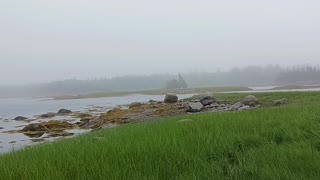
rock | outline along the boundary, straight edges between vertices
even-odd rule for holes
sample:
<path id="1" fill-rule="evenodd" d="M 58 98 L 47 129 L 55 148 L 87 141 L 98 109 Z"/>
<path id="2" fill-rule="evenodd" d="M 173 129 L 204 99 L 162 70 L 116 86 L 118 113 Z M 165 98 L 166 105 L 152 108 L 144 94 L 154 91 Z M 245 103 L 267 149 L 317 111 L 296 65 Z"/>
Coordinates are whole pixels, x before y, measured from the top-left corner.
<path id="1" fill-rule="evenodd" d="M 258 99 L 258 98 L 252 95 L 250 95 L 246 96 L 243 100 L 243 103 L 244 105 L 253 106 L 257 104 L 259 100 Z"/>
<path id="2" fill-rule="evenodd" d="M 187 111 L 190 112 L 199 112 L 203 110 L 204 108 L 203 104 L 200 102 L 189 102 L 187 105 Z"/>
<path id="3" fill-rule="evenodd" d="M 246 105 L 244 106 L 243 106 L 237 109 L 238 111 L 242 111 L 251 109 L 251 107 Z"/>
<path id="4" fill-rule="evenodd" d="M 151 108 L 155 109 L 159 107 L 155 105 L 151 105 L 150 108 Z"/>
<path id="5" fill-rule="evenodd" d="M 209 105 L 216 102 L 214 98 L 212 97 L 212 93 L 210 92 L 206 92 L 208 93 L 204 93 L 202 94 L 196 95 L 191 98 L 193 102 L 200 102 L 205 106 Z"/>
<path id="6" fill-rule="evenodd" d="M 220 106 L 220 104 L 216 103 L 212 103 L 210 106 L 210 107 L 215 108 Z"/>
<path id="7" fill-rule="evenodd" d="M 201 104 L 205 106 L 210 105 L 215 102 L 215 99 L 214 98 L 210 96 L 207 96 L 201 99 L 200 98 L 200 102 L 203 103 Z"/>
<path id="8" fill-rule="evenodd" d="M 182 119 L 177 122 L 178 123 L 189 122 L 193 122 L 193 120 L 191 119 Z"/>
<path id="9" fill-rule="evenodd" d="M 73 134 L 75 133 L 71 133 L 62 131 L 63 132 L 59 131 L 55 131 L 48 133 L 48 136 L 51 137 L 61 137 L 62 136 L 63 137 L 75 135 Z"/>
<path id="10" fill-rule="evenodd" d="M 41 125 L 45 126 L 47 129 L 54 130 L 60 130 L 71 129 L 75 128 L 75 125 L 72 124 L 65 121 L 53 120 L 50 121 L 41 123 Z"/>
<path id="11" fill-rule="evenodd" d="M 142 103 L 136 102 L 134 102 L 130 104 L 129 107 L 130 108 L 134 108 L 142 106 Z"/>
<path id="12" fill-rule="evenodd" d="M 30 124 L 24 127 L 21 131 L 22 132 L 35 131 L 39 132 L 43 132 L 47 131 L 47 128 L 45 126 L 38 123 L 36 124 Z"/>
<path id="13" fill-rule="evenodd" d="M 290 101 L 286 98 L 282 98 L 284 99 L 281 99 L 274 101 L 274 103 L 276 106 L 285 105 L 283 104 L 288 104 L 289 102 Z"/>
<path id="14" fill-rule="evenodd" d="M 0 130 L 5 129 L 2 127 L 0 127 Z"/>
<path id="15" fill-rule="evenodd" d="M 55 116 L 57 114 L 53 113 L 49 113 L 51 112 L 44 114 L 40 115 L 40 118 L 50 118 Z"/>
<path id="16" fill-rule="evenodd" d="M 44 135 L 46 133 L 43 131 L 26 131 L 28 132 L 23 132 L 23 134 L 31 138 L 38 138 Z"/>
<path id="17" fill-rule="evenodd" d="M 42 132 L 55 131 L 59 131 L 67 129 L 72 129 L 76 127 L 74 124 L 70 124 L 70 123 L 63 121 L 53 120 L 51 121 L 39 123 L 36 123 L 30 124 L 24 127 L 20 132 L 26 132 L 31 131 Z"/>
<path id="18" fill-rule="evenodd" d="M 90 121 L 88 121 L 88 122 L 81 125 L 80 126 L 81 128 L 88 129 L 95 129 L 99 127 L 104 124 L 103 118 L 102 120 L 100 117 L 98 117 Z M 111 111 L 110 113 L 112 113 Z"/>
<path id="19" fill-rule="evenodd" d="M 234 111 L 237 110 L 243 106 L 244 105 L 240 102 L 238 102 L 236 103 L 229 108 Z"/>
<path id="20" fill-rule="evenodd" d="M 28 118 L 21 116 L 17 116 L 19 117 L 14 118 L 14 120 L 19 121 L 23 121 L 28 119 Z"/>
<path id="21" fill-rule="evenodd" d="M 179 110 L 184 109 L 186 108 L 186 104 L 184 103 L 179 103 L 174 106 L 177 107 Z"/>
<path id="22" fill-rule="evenodd" d="M 164 101 L 166 103 L 177 103 L 178 101 L 178 96 L 173 94 L 166 94 Z"/>
<path id="23" fill-rule="evenodd" d="M 58 114 L 68 114 L 72 113 L 72 111 L 67 109 L 60 109 L 58 112 Z"/>

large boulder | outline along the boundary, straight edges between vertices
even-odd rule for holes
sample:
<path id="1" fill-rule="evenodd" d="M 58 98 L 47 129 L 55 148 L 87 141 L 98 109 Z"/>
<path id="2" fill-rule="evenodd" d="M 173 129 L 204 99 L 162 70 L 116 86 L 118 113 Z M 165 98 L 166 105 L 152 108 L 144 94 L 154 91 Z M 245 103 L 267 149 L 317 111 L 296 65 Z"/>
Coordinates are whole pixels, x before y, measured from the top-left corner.
<path id="1" fill-rule="evenodd" d="M 142 103 L 136 102 L 134 102 L 130 104 L 129 107 L 130 108 L 134 108 L 142 106 Z"/>
<path id="2" fill-rule="evenodd" d="M 60 109 L 58 112 L 58 114 L 68 114 L 72 113 L 72 111 L 67 109 Z"/>
<path id="3" fill-rule="evenodd" d="M 252 106 L 256 105 L 259 101 L 258 98 L 252 95 L 249 95 L 245 97 L 242 102 L 243 102 L 244 105 Z"/>
<path id="4" fill-rule="evenodd" d="M 203 104 L 200 102 L 189 102 L 187 105 L 187 111 L 190 112 L 201 112 L 204 108 Z"/>
<path id="5" fill-rule="evenodd" d="M 177 103 L 178 101 L 178 96 L 174 94 L 166 94 L 164 101 L 166 103 Z"/>
<path id="6" fill-rule="evenodd" d="M 289 102 L 290 101 L 286 98 L 284 98 L 274 101 L 274 103 L 276 106 L 285 105 L 283 104 L 288 104 Z"/>
<path id="7" fill-rule="evenodd" d="M 28 119 L 28 118 L 21 116 L 16 116 L 18 117 L 14 118 L 14 120 L 19 121 L 23 121 Z"/>

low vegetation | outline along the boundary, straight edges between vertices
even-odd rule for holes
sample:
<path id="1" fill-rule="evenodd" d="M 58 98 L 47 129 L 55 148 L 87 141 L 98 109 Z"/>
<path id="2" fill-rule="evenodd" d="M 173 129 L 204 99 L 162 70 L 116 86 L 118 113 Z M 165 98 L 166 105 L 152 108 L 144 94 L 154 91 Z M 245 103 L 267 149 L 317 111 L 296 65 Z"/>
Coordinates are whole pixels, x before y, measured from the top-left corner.
<path id="1" fill-rule="evenodd" d="M 260 99 L 261 108 L 240 112 L 206 113 L 178 116 L 152 122 L 129 124 L 110 129 L 105 129 L 82 135 L 72 139 L 66 139 L 51 143 L 26 148 L 21 151 L 13 152 L 0 156 L 0 177 L 6 179 L 157 179 L 318 179 L 320 175 L 320 92 L 290 92 L 288 93 L 258 93 L 254 94 Z M 236 102 L 243 98 L 245 94 L 217 94 L 216 98 L 221 101 Z M 290 104 L 282 106 L 274 106 L 273 101 L 284 97 L 289 99 Z"/>

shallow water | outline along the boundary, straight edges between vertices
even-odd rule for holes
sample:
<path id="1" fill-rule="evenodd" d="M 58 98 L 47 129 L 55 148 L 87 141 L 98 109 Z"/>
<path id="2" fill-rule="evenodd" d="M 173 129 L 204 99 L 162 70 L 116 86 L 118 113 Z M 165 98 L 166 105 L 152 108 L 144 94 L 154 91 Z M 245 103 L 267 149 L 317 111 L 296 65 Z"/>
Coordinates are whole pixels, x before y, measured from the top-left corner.
<path id="1" fill-rule="evenodd" d="M 28 98 L 8 98 L 0 99 L 0 153 L 9 152 L 7 151 L 19 149 L 27 145 L 37 144 L 39 142 L 33 142 L 34 138 L 31 138 L 21 133 L 15 133 L 13 134 L 5 133 L 6 131 L 23 129 L 21 128 L 30 123 L 35 123 L 52 120 L 63 120 L 74 123 L 80 120 L 69 116 L 56 116 L 52 118 L 42 119 L 35 119 L 35 115 L 43 114 L 49 112 L 56 112 L 60 109 L 64 108 L 72 110 L 74 112 L 81 112 L 93 114 L 100 114 L 120 105 L 130 104 L 132 102 L 148 102 L 150 99 L 158 101 L 162 101 L 164 99 L 164 95 L 128 95 L 130 96 L 116 97 L 97 98 L 85 99 L 63 100 L 40 99 Z M 17 116 L 24 116 L 34 120 L 30 122 L 23 122 L 11 120 Z M 67 130 L 67 132 L 78 134 L 88 132 L 88 130 L 73 129 L 75 130 Z M 189 97 L 193 95 L 178 95 L 180 99 Z M 44 140 L 49 141 L 57 139 L 58 138 L 47 138 Z M 41 138 L 46 137 L 46 134 L 42 134 Z"/>
<path id="2" fill-rule="evenodd" d="M 295 89 L 279 90 L 274 90 L 272 89 L 278 86 L 266 86 L 262 87 L 248 87 L 253 90 L 243 91 L 234 91 L 222 92 L 225 93 L 251 93 L 268 92 L 315 92 L 320 91 L 320 88 L 315 88 L 299 89 Z"/>

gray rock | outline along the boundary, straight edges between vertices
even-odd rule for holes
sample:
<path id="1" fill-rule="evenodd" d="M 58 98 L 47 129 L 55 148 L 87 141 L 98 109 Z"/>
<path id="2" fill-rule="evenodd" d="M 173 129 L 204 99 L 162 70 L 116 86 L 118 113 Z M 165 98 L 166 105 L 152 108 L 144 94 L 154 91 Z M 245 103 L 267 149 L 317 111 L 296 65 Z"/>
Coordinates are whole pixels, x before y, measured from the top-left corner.
<path id="1" fill-rule="evenodd" d="M 252 95 L 250 95 L 246 96 L 243 100 L 243 103 L 244 105 L 253 106 L 257 104 L 259 100 L 258 99 L 258 98 Z"/>
<path id="2" fill-rule="evenodd" d="M 216 103 L 212 103 L 210 106 L 210 107 L 215 108 L 220 106 L 220 104 Z"/>
<path id="3" fill-rule="evenodd" d="M 19 117 L 14 118 L 14 120 L 19 121 L 23 121 L 28 119 L 28 118 L 21 116 L 17 116 Z"/>
<path id="4" fill-rule="evenodd" d="M 190 112 L 199 112 L 203 110 L 204 108 L 204 107 L 201 102 L 191 102 L 187 104 L 187 111 Z"/>
<path id="5" fill-rule="evenodd" d="M 230 109 L 235 111 L 236 110 L 237 110 L 243 106 L 244 105 L 240 102 L 238 102 L 236 103 L 230 107 Z"/>
<path id="6" fill-rule="evenodd" d="M 209 105 L 216 102 L 216 100 L 212 97 L 212 93 L 211 92 L 207 92 L 205 93 L 193 96 L 192 99 L 194 101 L 198 101 L 200 102 L 205 106 Z"/>
<path id="7" fill-rule="evenodd" d="M 166 103 L 177 103 L 178 101 L 178 96 L 173 94 L 166 94 L 164 101 Z"/>
<path id="8" fill-rule="evenodd" d="M 215 102 L 215 99 L 214 98 L 210 96 L 207 96 L 201 99 L 200 100 L 201 103 L 205 106 L 210 105 Z"/>
<path id="9" fill-rule="evenodd" d="M 246 105 L 244 106 L 243 106 L 237 109 L 238 111 L 242 111 L 251 109 L 251 107 Z"/>
<path id="10" fill-rule="evenodd" d="M 68 114 L 72 113 L 72 111 L 67 109 L 60 109 L 58 112 L 58 114 Z"/>
<path id="11" fill-rule="evenodd" d="M 286 98 L 282 98 L 284 99 L 281 99 L 274 101 L 274 103 L 276 106 L 285 105 L 283 104 L 288 104 L 289 102 L 290 101 Z"/>

